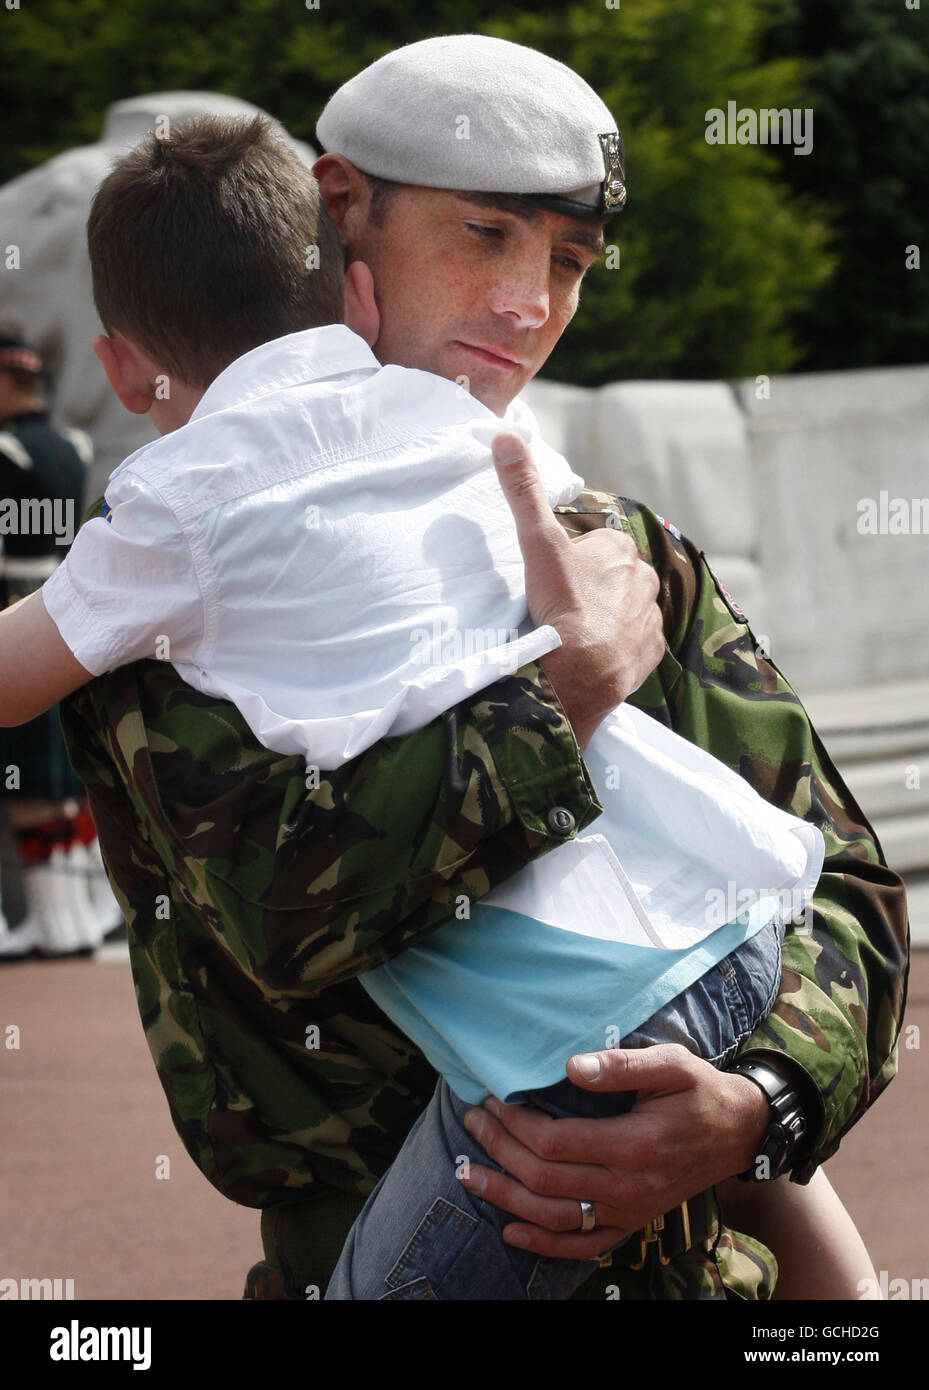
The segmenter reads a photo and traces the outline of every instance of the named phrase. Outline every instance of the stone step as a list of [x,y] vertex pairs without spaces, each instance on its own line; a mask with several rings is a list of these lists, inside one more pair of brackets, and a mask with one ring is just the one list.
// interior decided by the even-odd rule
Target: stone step
[[929,758],[929,678],[885,683],[851,689],[803,692],[798,693],[812,721],[833,759],[840,768],[853,762],[890,758],[919,763]]
[[882,818],[878,817],[870,818],[879,839],[888,865],[895,871],[904,875],[929,870],[929,812],[914,816]]
[[[800,693],[803,704],[838,769],[878,835],[889,865],[908,878],[929,870],[929,679],[914,679],[846,689]],[[924,913],[929,931],[929,910]]]
[[929,874],[913,879],[909,879],[906,886],[912,945],[916,947],[929,947]]
[[891,816],[911,817],[929,811],[929,749],[922,756],[898,757],[862,762],[836,760],[843,777],[869,819]]

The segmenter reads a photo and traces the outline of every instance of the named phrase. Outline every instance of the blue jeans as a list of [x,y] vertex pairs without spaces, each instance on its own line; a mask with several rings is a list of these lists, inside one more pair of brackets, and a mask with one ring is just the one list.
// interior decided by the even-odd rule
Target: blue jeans
[[[466,1160],[499,1169],[463,1126],[463,1117],[473,1106],[461,1101],[441,1078],[431,1101],[412,1128],[395,1161],[380,1180],[351,1229],[325,1296],[331,1300],[565,1300],[592,1274],[599,1262],[541,1257],[504,1244],[500,1232],[514,1217],[469,1193],[457,1178]],[[627,1048],[675,1041],[718,1067],[725,1067],[768,1013],[780,986],[782,927],[768,925],[624,1039],[620,1045]],[[623,1113],[634,1105],[636,1092],[595,1093],[582,1090],[566,1079],[530,1094],[532,1104],[556,1116],[598,1117]]]

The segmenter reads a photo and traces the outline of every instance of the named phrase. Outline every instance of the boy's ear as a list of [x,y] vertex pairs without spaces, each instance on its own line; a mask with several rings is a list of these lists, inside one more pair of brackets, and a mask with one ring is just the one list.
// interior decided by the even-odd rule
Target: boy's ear
[[372,348],[379,337],[380,317],[375,297],[373,279],[370,269],[366,263],[356,259],[345,270],[345,321],[348,327],[360,336]]
[[145,414],[151,409],[154,399],[153,387],[132,344],[118,334],[111,336],[100,334],[93,341],[93,350],[103,366],[111,386],[123,406],[132,413]]

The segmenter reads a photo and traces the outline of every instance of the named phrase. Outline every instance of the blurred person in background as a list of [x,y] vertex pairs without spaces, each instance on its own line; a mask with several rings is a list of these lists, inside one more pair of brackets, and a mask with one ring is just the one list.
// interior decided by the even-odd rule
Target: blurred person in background
[[[7,844],[0,882],[0,959],[63,955],[92,950],[121,925],[122,916],[107,883],[83,787],[72,770],[64,747],[57,707],[25,725],[0,731],[0,816],[6,820]],[[85,480],[93,455],[90,439],[82,431],[51,426],[43,394],[43,362],[38,352],[19,336],[0,335],[0,609],[39,589],[66,554],[84,507]],[[17,923],[12,892],[19,872],[26,915]]]

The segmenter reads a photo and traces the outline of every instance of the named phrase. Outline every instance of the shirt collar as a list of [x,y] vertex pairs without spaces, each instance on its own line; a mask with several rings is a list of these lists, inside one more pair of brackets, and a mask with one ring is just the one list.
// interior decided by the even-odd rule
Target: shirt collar
[[261,345],[240,356],[220,373],[208,387],[190,417],[192,421],[281,389],[359,370],[379,370],[380,364],[364,340],[343,324],[334,324],[294,333]]

